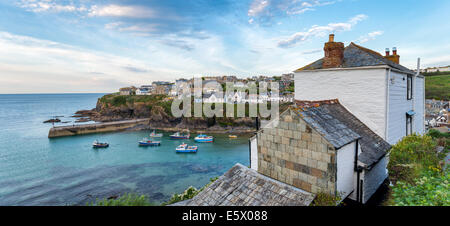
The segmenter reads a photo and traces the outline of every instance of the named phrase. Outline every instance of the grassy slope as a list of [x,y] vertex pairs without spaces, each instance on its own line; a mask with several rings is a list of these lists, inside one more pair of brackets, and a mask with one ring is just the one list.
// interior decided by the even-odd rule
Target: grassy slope
[[450,100],[450,74],[446,75],[425,76],[426,82],[426,99],[427,99]]

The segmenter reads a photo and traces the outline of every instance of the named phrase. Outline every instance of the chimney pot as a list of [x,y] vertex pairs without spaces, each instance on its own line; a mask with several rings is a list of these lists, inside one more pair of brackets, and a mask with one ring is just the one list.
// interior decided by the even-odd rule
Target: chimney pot
[[334,34],[330,34],[329,37],[329,42],[334,42],[334,37],[335,35]]
[[389,56],[390,54],[390,49],[388,48],[386,48],[385,53],[386,51],[386,56]]
[[340,42],[334,42],[334,34],[330,34],[329,38],[329,42],[325,43],[324,49],[325,55],[323,63],[323,67],[324,69],[329,68],[336,68],[341,67],[344,57],[344,43]]
[[397,48],[395,47],[393,47],[393,55],[397,55]]

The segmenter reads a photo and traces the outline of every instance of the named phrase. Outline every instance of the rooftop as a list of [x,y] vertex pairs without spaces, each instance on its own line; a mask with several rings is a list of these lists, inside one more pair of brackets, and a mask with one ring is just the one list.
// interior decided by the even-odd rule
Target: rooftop
[[260,174],[249,168],[240,164],[236,164],[232,168],[210,185],[192,199],[175,205],[200,206],[309,206],[316,196],[310,193]]
[[[340,68],[351,68],[373,66],[378,66],[385,65],[409,74],[414,74],[413,71],[399,64],[393,62],[383,57],[380,53],[358,45],[353,42],[346,47],[345,46],[344,53],[344,57],[343,62]],[[296,70],[295,72],[299,72],[303,71],[323,69],[323,62],[324,58],[322,58],[310,64]]]
[[358,157],[358,160],[363,163],[369,168],[381,159],[391,147],[386,141],[375,133],[344,107],[343,107],[336,98],[335,100],[315,101],[300,101],[296,100],[296,107],[293,108],[300,117],[324,137],[328,142],[338,149],[358,139],[361,146],[361,153]]

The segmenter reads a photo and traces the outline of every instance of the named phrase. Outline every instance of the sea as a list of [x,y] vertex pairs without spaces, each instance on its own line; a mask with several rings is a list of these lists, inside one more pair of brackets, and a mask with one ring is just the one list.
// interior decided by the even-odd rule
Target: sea
[[[54,126],[78,124],[72,114],[79,110],[94,108],[98,99],[105,94],[0,94],[0,205],[29,205],[33,206],[62,205],[86,205],[100,199],[134,193],[147,195],[152,203],[157,205],[169,200],[174,193],[181,193],[190,186],[201,188],[213,178],[221,175],[237,163],[249,166],[249,151],[248,136],[240,136],[236,139],[229,139],[227,135],[214,134],[215,139],[213,143],[201,143],[197,153],[185,154],[176,153],[174,148],[183,142],[194,144],[193,137],[189,140],[170,140],[166,132],[161,139],[161,147],[138,147],[138,141],[149,136],[150,131],[115,132],[55,138],[48,139],[48,131],[54,125],[50,123],[46,124],[42,122],[58,115],[63,123],[58,123]],[[111,147],[104,149],[92,149],[93,140],[108,142]]]

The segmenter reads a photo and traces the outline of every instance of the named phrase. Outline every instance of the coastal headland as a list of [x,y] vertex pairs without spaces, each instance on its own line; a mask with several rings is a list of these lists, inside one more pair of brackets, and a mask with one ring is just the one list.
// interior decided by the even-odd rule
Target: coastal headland
[[75,113],[75,117],[84,118],[97,123],[66,126],[56,126],[50,129],[48,138],[108,132],[146,130],[155,129],[169,132],[182,131],[188,131],[192,133],[217,133],[221,134],[228,133],[239,134],[256,132],[256,127],[255,118],[247,117],[175,117],[171,114],[170,107],[173,101],[164,95],[138,96],[125,96],[117,94],[108,94],[98,99],[95,109],[89,110],[81,110]]

